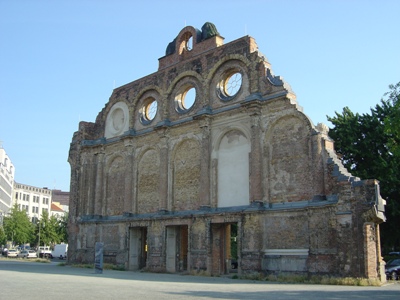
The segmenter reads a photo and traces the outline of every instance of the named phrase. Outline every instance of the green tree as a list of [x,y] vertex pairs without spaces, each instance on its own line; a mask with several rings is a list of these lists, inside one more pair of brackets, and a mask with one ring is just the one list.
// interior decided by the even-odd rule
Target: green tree
[[6,243],[6,236],[4,230],[2,226],[0,226],[0,245],[5,245]]
[[[59,243],[60,239],[57,233],[58,221],[54,216],[50,217],[47,211],[43,211],[41,218],[36,224],[35,232],[37,244],[39,245],[44,245],[49,245]],[[39,243],[39,238],[40,240],[40,244]]]
[[32,242],[33,232],[33,227],[30,221],[28,216],[25,211],[20,211],[17,205],[15,205],[11,210],[9,215],[4,217],[3,225],[5,233],[7,240],[13,241],[15,245],[23,244]]
[[61,242],[68,243],[68,232],[67,228],[68,220],[68,214],[66,214],[59,219],[58,220],[57,233]]
[[389,99],[384,99],[372,109],[370,114],[355,114],[346,106],[341,114],[336,112],[334,117],[327,116],[328,120],[335,126],[330,129],[329,135],[335,142],[335,148],[345,167],[354,175],[364,179],[379,179],[381,195],[387,202],[386,209],[387,222],[382,224],[381,229],[382,244],[385,250],[400,250],[400,171],[400,154],[398,150],[400,130],[398,90],[400,83],[389,86],[392,91],[384,95],[389,95]]
[[393,106],[393,112],[389,115],[385,121],[385,134],[387,134],[389,138],[389,142],[388,145],[391,152],[396,156],[400,156],[400,101],[400,82],[395,85],[391,85],[388,87],[392,90],[384,95],[388,96],[388,100]]

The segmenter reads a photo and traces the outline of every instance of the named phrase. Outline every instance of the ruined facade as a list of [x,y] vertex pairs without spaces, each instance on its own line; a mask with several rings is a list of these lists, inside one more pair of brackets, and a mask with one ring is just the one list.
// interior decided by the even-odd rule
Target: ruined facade
[[315,125],[302,111],[290,86],[272,72],[269,62],[259,51],[254,38],[246,36],[226,44],[213,24],[205,23],[201,30],[186,26],[167,47],[165,56],[160,58],[157,72],[115,89],[94,123],[81,122],[72,139],[69,156],[71,173],[69,239],[68,261],[72,262],[93,263],[95,242],[104,242],[104,261],[135,270],[143,269],[158,272],[204,271],[212,275],[228,274],[233,266],[240,274],[253,272],[276,273],[323,274],[378,278],[382,268],[378,224],[384,221],[384,204],[379,194],[379,183],[375,180],[362,180],[354,177],[345,170],[335,154],[333,142],[328,135],[328,128],[322,124]]

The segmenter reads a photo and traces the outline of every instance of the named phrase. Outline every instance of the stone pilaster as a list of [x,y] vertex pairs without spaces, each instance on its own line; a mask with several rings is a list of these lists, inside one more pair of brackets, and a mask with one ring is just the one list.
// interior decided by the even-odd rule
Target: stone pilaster
[[199,125],[202,130],[201,150],[200,173],[200,184],[199,191],[200,189],[199,196],[199,202],[200,206],[211,206],[210,183],[210,169],[211,147],[210,135],[211,129],[211,118],[207,116],[200,120],[200,125]]
[[125,157],[125,183],[124,206],[124,211],[127,212],[133,212],[134,208],[133,189],[133,183],[135,179],[133,168],[134,158],[134,151],[133,142],[130,140],[126,140],[125,142],[124,140],[126,154]]
[[[90,160],[90,159],[87,154],[83,154],[81,157],[80,168],[81,168],[80,173],[81,173],[80,180],[80,186],[86,186],[90,179],[89,172],[90,174],[90,163],[87,161]],[[88,205],[88,189],[80,189],[79,193],[78,202],[77,200],[80,213],[80,215],[84,215],[88,213],[86,209]]]
[[262,182],[262,163],[261,165],[262,158],[261,149],[260,128],[260,124],[261,108],[259,103],[255,103],[248,106],[248,110],[251,120],[251,150],[249,159],[250,159],[249,165],[250,167],[250,202],[258,201],[262,201],[263,197]]
[[169,153],[169,143],[168,128],[162,127],[158,129],[158,131],[160,142],[160,180],[159,189],[160,199],[159,210],[168,210],[168,182],[169,180],[168,175]]
[[96,183],[95,185],[96,173],[96,166],[97,168],[96,157],[91,156],[90,161],[90,165],[89,163],[90,169],[89,168],[90,175],[88,176],[90,176],[88,184],[90,187],[90,189],[88,189],[88,202],[87,209],[86,213],[89,215],[93,215],[94,214],[95,200],[95,189]]
[[96,178],[95,193],[95,201],[94,214],[101,215],[103,214],[103,207],[105,203],[103,203],[104,193],[104,152],[101,152],[97,153],[97,169],[96,174],[97,174]]

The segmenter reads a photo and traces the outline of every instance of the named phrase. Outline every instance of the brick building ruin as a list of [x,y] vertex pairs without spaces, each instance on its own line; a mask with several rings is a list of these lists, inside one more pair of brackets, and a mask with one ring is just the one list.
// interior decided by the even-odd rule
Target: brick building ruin
[[335,154],[333,142],[328,135],[328,128],[322,124],[315,125],[302,111],[289,85],[273,73],[266,57],[261,54],[254,39],[246,36],[226,44],[212,23],[205,23],[201,30],[186,26],[167,47],[165,56],[159,58],[159,71],[115,89],[94,123],[80,122],[78,131],[74,133],[70,149],[71,181],[68,261],[72,263],[93,263],[95,242],[104,242],[104,261],[134,270],[161,272],[193,272],[202,270],[212,275],[227,274],[234,266],[240,274],[256,272],[272,273],[321,274],[374,278],[380,278],[384,265],[380,253],[379,224],[385,220],[384,203],[379,194],[379,183],[375,180],[361,180],[348,173]]

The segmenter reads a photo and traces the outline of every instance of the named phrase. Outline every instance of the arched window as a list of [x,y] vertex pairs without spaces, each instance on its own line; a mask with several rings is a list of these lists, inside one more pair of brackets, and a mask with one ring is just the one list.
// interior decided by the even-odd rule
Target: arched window
[[239,130],[233,130],[226,133],[220,142],[218,153],[218,207],[225,207],[247,205],[249,204],[249,161],[250,143],[246,136]]

